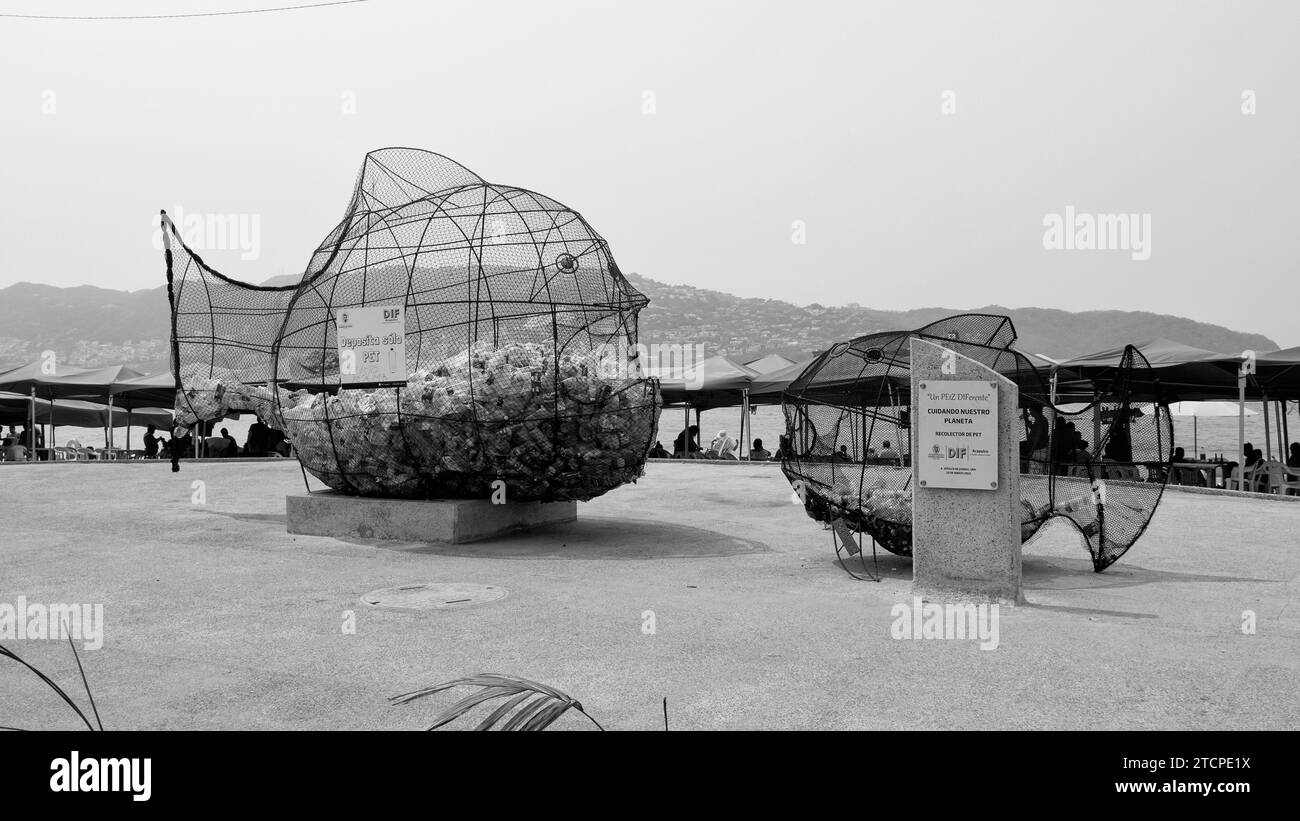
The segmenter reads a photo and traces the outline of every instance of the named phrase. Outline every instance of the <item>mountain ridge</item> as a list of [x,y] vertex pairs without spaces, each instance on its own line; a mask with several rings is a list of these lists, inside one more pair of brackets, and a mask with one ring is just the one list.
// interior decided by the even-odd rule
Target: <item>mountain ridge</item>
[[[722,291],[664,283],[631,272],[627,280],[651,300],[640,316],[639,331],[643,343],[704,344],[707,356],[720,353],[743,359],[776,352],[797,360],[837,342],[881,330],[909,330],[955,313],[995,313],[1010,316],[1019,334],[1017,349],[1060,359],[1096,351],[1119,344],[1161,337],[1230,355],[1248,348],[1262,352],[1279,347],[1269,337],[1181,317],[1145,311],[1104,310],[1075,312],[1050,308],[1008,308],[996,305],[960,309],[937,307],[896,310],[873,309],[852,303],[843,306],[797,305],[780,300],[737,296]],[[64,287],[22,282],[0,289],[0,365],[10,366],[34,360],[45,350],[54,350],[61,360],[77,367],[122,363],[153,371],[168,367],[169,311],[165,287],[128,291],[85,285]],[[297,280],[296,275],[274,277],[263,284],[284,284]]]

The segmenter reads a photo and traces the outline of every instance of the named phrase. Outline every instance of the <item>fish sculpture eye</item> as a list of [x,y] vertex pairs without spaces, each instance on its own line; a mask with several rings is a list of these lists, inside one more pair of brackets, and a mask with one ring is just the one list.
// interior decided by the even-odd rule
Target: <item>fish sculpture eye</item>
[[562,273],[571,274],[577,271],[578,267],[578,261],[572,254],[564,253],[559,256],[556,261],[556,267]]

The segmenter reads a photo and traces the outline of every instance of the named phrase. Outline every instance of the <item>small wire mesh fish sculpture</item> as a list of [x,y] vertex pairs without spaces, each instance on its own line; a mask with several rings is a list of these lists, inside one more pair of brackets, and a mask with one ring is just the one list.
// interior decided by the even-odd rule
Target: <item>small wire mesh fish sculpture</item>
[[[1158,505],[1170,475],[1174,448],[1172,418],[1147,361],[1135,347],[1127,347],[1111,378],[1095,384],[1095,392],[1068,404],[1053,396],[1046,376],[1012,346],[1017,334],[1008,316],[965,314],[943,319],[917,330],[875,333],[835,345],[812,362],[786,389],[782,397],[788,447],[782,464],[785,475],[800,491],[806,511],[814,519],[828,523],[841,521],[895,554],[912,555],[912,471],[903,458],[911,450],[910,385],[910,338],[929,339],[979,362],[1010,379],[1018,386],[1023,426],[1020,448],[1021,537],[1028,541],[1048,520],[1060,516],[1072,522],[1087,542],[1095,571],[1100,572],[1120,558],[1141,537]],[[1150,406],[1140,403],[1140,394],[1158,393]]]

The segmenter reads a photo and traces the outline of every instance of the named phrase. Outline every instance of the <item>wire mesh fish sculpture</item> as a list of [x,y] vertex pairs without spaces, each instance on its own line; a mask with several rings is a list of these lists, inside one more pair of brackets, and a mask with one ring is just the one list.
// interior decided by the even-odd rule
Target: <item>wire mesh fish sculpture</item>
[[1120,558],[1141,537],[1157,507],[1171,472],[1174,432],[1167,404],[1159,394],[1148,406],[1137,393],[1159,392],[1159,383],[1141,352],[1129,345],[1111,378],[1095,385],[1095,393],[1065,403],[1053,395],[1048,378],[1013,346],[1017,334],[1008,316],[965,314],[943,319],[914,331],[875,333],[834,345],[811,363],[781,396],[788,444],[782,470],[799,492],[808,514],[817,521],[846,524],[895,554],[912,555],[912,468],[905,463],[911,448],[910,389],[910,338],[930,339],[996,371],[1017,384],[1023,425],[1020,446],[1021,537],[1027,541],[1051,518],[1062,517],[1073,523],[1087,542],[1095,571],[1100,572]]
[[[638,312],[649,303],[620,272],[607,243],[577,212],[537,192],[488,182],[446,157],[419,149],[389,148],[367,154],[345,216],[318,247],[298,283],[272,288],[240,282],[214,271],[185,244],[165,212],[163,220],[179,424],[184,428],[237,411],[253,411],[266,426],[284,432],[305,469],[336,490],[363,495],[400,497],[483,496],[503,480],[510,500],[587,500],[640,476],[656,431],[659,402],[657,382],[643,377],[635,358]],[[339,348],[339,322],[348,323],[349,310],[388,305],[404,311],[405,384],[369,384],[348,378],[358,364]]]

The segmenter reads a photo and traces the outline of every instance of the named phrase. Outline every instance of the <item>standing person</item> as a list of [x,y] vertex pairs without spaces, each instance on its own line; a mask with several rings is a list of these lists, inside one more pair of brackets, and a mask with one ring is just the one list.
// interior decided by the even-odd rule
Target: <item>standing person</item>
[[150,459],[157,458],[159,454],[160,439],[156,434],[156,426],[150,423],[147,427],[143,440],[144,441],[145,457]]
[[1117,419],[1110,432],[1109,438],[1104,448],[1105,457],[1117,463],[1129,463],[1133,462],[1130,426],[1131,418],[1136,415],[1128,408],[1123,408],[1119,411]]

